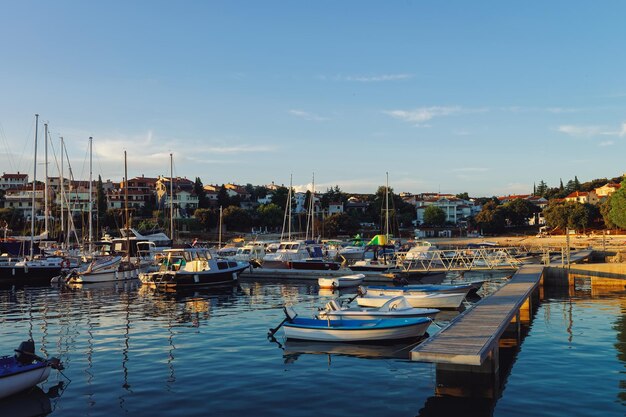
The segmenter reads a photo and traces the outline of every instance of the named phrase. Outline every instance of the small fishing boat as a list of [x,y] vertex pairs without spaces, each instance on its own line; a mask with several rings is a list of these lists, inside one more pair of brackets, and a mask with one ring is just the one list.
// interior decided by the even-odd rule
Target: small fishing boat
[[90,262],[85,270],[71,270],[64,279],[64,282],[70,284],[83,284],[107,282],[128,280],[138,278],[138,270],[135,264],[127,262],[123,262],[121,256],[108,256],[106,257],[97,258]]
[[339,320],[343,319],[360,320],[369,320],[395,318],[404,318],[427,317],[434,320],[435,317],[441,310],[430,308],[416,308],[411,306],[404,296],[398,296],[390,299],[378,308],[343,307],[335,300],[330,300],[318,314],[318,318],[322,319]]
[[423,336],[432,321],[428,318],[423,317],[413,318],[382,319],[370,320],[325,320],[310,318],[299,318],[291,307],[285,307],[288,320],[284,324],[285,338],[317,341],[356,342],[410,339]]
[[[408,303],[413,307],[447,309],[456,309],[460,307],[467,294],[467,292],[450,293],[440,292],[428,292],[403,294]],[[380,307],[392,298],[398,294],[390,295],[383,294],[374,290],[367,290],[361,289],[360,294],[356,299],[358,305],[364,307]]]
[[62,370],[63,366],[57,358],[45,359],[34,354],[34,342],[30,340],[21,343],[14,356],[6,356],[0,357],[0,398],[4,398],[19,392],[33,387],[39,383],[45,381],[49,376],[51,368]]
[[318,284],[320,288],[325,289],[335,289],[342,288],[359,285],[364,281],[365,275],[363,274],[354,274],[350,275],[346,275],[338,277],[324,277],[318,279]]

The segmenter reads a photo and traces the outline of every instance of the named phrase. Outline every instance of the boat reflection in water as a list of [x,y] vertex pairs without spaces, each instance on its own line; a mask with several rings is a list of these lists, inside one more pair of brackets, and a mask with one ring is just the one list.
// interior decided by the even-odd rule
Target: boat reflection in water
[[329,364],[333,355],[342,356],[348,356],[366,359],[391,359],[410,360],[410,350],[428,337],[428,333],[424,337],[406,340],[399,343],[355,343],[333,342],[320,342],[291,339],[287,339],[284,344],[281,344],[274,339],[273,341],[279,345],[283,350],[283,359],[286,364],[295,362],[302,355],[310,354],[315,355],[328,355]]
[[13,417],[27,417],[44,416],[50,414],[53,410],[51,399],[59,397],[60,393],[64,388],[64,384],[62,381],[49,388],[47,392],[36,386],[28,390],[12,396],[0,400],[0,416]]

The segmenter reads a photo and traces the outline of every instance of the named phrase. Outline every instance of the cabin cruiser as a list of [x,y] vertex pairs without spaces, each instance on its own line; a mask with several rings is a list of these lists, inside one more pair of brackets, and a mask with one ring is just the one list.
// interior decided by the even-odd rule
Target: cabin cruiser
[[143,284],[158,287],[184,288],[189,287],[230,284],[236,282],[242,271],[250,267],[249,263],[212,257],[207,248],[184,248],[180,249],[167,249],[162,252],[159,262],[159,271],[142,273],[138,276]]

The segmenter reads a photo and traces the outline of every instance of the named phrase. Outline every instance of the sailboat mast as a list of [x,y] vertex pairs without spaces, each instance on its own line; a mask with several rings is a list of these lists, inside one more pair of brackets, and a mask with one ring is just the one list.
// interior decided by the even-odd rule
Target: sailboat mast
[[288,240],[291,241],[291,220],[292,206],[291,202],[292,198],[291,199],[292,187],[292,179],[293,175],[291,173],[290,178],[290,185],[288,193]]
[[222,226],[223,214],[223,210],[222,206],[220,206],[219,211],[219,221],[218,240],[218,249],[221,249],[222,235]]
[[128,203],[128,185],[127,162],[127,153],[128,152],[124,151],[124,170],[125,174],[124,178],[125,178],[124,182],[125,208],[125,229],[127,244],[127,261],[130,262],[130,245],[129,226]]
[[64,219],[64,202],[65,198],[64,191],[64,149],[64,142],[63,137],[60,137],[60,149],[61,159],[60,176],[61,198],[60,210],[61,226],[61,234],[63,235],[65,230]]
[[386,177],[385,198],[385,207],[386,205],[385,214],[385,236],[387,242],[389,239],[389,195],[388,176],[388,172],[386,172]]
[[49,231],[48,216],[49,207],[48,194],[48,136],[48,123],[44,123],[45,131],[44,137],[45,147],[45,170],[44,193],[44,230],[47,235]]
[[90,157],[89,162],[89,220],[88,222],[89,232],[88,236],[89,240],[89,252],[91,253],[93,250],[93,217],[92,213],[93,209],[93,205],[92,182],[92,146],[93,138],[89,136],[89,153]]
[[312,181],[312,190],[310,196],[308,211],[308,215],[309,219],[307,222],[307,230],[306,237],[308,240],[309,225],[311,232],[311,240],[315,240],[315,230],[314,226],[315,212],[315,185],[314,174],[313,172]]
[[31,229],[30,248],[29,255],[32,260],[34,253],[34,239],[35,205],[36,183],[37,152],[38,130],[38,119],[40,115],[36,114],[35,136],[34,147],[34,157],[33,180],[32,192],[31,211]]
[[170,153],[170,233],[172,242],[174,242],[174,210],[173,179],[173,155],[174,154]]

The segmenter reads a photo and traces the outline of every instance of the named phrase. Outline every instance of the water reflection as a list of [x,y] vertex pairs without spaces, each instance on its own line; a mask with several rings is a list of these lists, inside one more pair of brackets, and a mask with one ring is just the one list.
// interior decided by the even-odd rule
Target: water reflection
[[51,400],[59,397],[64,388],[64,383],[60,382],[49,388],[47,392],[37,386],[28,390],[4,399],[0,400],[0,416],[13,417],[27,417],[44,416],[50,414],[53,410],[53,404]]
[[245,295],[241,287],[232,285],[209,288],[171,291],[164,291],[143,285],[137,293],[144,305],[146,315],[150,317],[165,316],[172,322],[180,324],[190,324],[194,327],[199,327],[202,322],[211,319],[212,309],[226,307],[236,302]]
[[321,342],[287,339],[283,345],[279,345],[283,351],[284,364],[294,363],[300,356],[309,354],[314,355],[328,355],[330,365],[332,355],[336,355],[356,357],[366,359],[393,359],[410,360],[409,351],[426,338],[418,338],[420,339],[409,340],[399,343],[353,343],[331,342]]

